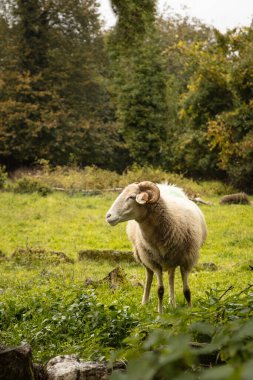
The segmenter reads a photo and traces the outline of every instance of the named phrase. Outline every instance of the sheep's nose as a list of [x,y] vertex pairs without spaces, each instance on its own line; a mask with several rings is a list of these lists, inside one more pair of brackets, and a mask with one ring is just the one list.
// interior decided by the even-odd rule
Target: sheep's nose
[[111,217],[111,213],[107,213],[106,215],[106,219],[109,219]]

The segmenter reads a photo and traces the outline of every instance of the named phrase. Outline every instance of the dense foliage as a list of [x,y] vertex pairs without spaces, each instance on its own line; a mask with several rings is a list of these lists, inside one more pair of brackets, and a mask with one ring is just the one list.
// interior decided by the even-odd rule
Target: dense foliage
[[[119,347],[122,341],[137,324],[136,316],[132,316],[128,307],[124,305],[121,309],[117,304],[106,306],[98,301],[94,291],[90,290],[84,291],[83,286],[74,286],[67,289],[64,286],[59,293],[57,288],[40,292],[26,298],[16,297],[16,299],[11,299],[4,305],[0,304],[0,330],[6,332],[2,334],[1,339],[9,342],[22,339],[30,343],[40,356],[44,360],[65,348],[66,352],[88,352],[87,345],[89,346],[90,357],[97,358],[102,356],[103,352],[107,351],[108,346],[110,349]],[[40,274],[42,281],[44,276],[52,276],[43,270]],[[103,350],[99,350],[99,346],[103,346]],[[92,345],[89,343],[92,339]],[[16,326],[13,331],[14,324]]]
[[47,0],[6,0],[0,2],[0,161],[11,169],[23,165],[33,165],[37,160],[45,159],[54,165],[73,163],[83,166],[92,165],[112,170],[122,171],[131,164],[150,165],[196,177],[229,179],[236,187],[252,192],[252,103],[253,47],[252,42],[253,26],[232,30],[223,34],[196,20],[181,16],[157,17],[155,10],[156,2],[152,0],[123,2],[116,0],[111,2],[118,21],[115,27],[108,31],[103,31],[99,16],[97,1],[58,0],[54,2]]
[[117,95],[117,114],[122,134],[125,140],[131,156],[135,162],[144,165],[150,164],[155,165],[161,165],[163,161],[164,149],[164,143],[166,139],[167,114],[166,99],[166,76],[165,65],[161,58],[160,38],[155,23],[155,2],[151,0],[144,2],[129,1],[124,3],[113,1],[113,8],[118,16],[118,22],[109,39],[109,49],[115,80],[115,91]]
[[97,11],[97,4],[93,1],[70,1],[60,0],[56,2],[39,0],[27,1],[18,0],[12,3],[11,16],[2,11],[1,22],[1,44],[3,44],[0,77],[1,94],[0,99],[0,152],[2,161],[9,165],[32,164],[38,159],[44,158],[55,164],[65,164],[74,159],[83,165],[94,164],[118,169],[116,164],[112,167],[112,155],[117,158],[117,152],[122,151],[120,139],[114,121],[113,112],[105,82],[106,59]]
[[179,312],[169,318],[164,317],[157,329],[151,332],[145,331],[125,340],[130,348],[129,353],[130,363],[126,374],[114,374],[111,379],[126,380],[140,380],[145,372],[145,379],[175,380],[179,378],[183,380],[212,380],[216,379],[223,380],[250,380],[252,375],[253,333],[253,294],[251,290],[252,284],[237,294],[229,295],[232,286],[224,291],[213,288],[206,292],[206,298],[201,300],[197,308],[189,315]]

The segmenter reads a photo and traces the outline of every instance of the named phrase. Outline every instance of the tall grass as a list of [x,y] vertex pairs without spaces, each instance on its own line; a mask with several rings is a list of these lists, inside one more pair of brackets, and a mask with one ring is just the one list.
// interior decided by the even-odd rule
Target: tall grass
[[47,163],[34,170],[19,170],[12,174],[11,178],[15,182],[19,181],[23,178],[31,178],[50,188],[61,188],[71,193],[83,190],[104,190],[125,187],[127,184],[138,181],[147,180],[159,183],[164,182],[177,185],[181,187],[191,196],[201,195],[210,196],[225,194],[235,191],[232,187],[218,181],[203,181],[200,183],[184,176],[180,174],[166,172],[161,169],[149,167],[141,167],[134,165],[123,173],[121,175],[117,173],[95,167],[85,167],[83,170],[76,167],[61,167],[51,168]]

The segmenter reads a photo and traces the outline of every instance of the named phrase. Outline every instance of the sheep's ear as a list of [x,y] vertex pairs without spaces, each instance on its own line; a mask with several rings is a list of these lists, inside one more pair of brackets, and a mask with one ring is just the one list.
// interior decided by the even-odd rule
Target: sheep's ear
[[155,183],[148,181],[144,181],[139,183],[139,188],[142,194],[142,192],[143,192],[147,193],[148,197],[148,203],[152,204],[157,202],[159,200],[160,196],[160,192],[159,188]]
[[149,198],[148,194],[145,192],[143,192],[139,194],[136,197],[136,202],[140,204],[144,204],[148,202]]

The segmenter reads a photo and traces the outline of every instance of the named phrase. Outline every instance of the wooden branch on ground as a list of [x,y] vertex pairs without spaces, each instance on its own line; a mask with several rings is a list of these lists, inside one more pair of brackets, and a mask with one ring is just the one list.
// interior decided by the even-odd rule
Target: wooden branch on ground
[[202,200],[202,198],[198,197],[194,197],[196,198],[189,198],[190,200],[196,203],[207,205],[211,206],[215,205],[211,202],[210,202]]
[[67,189],[59,187],[53,187],[52,189],[53,191],[66,192],[72,192],[70,191],[80,192],[84,195],[91,196],[95,195],[99,195],[103,193],[104,192],[118,192],[122,191],[123,188],[118,188],[100,189],[81,189],[77,190],[73,189]]
[[242,192],[240,193],[238,193],[226,195],[221,198],[220,203],[222,205],[227,204],[225,205],[232,204],[239,204],[250,205],[251,203],[249,196],[246,193]]

